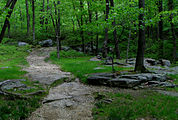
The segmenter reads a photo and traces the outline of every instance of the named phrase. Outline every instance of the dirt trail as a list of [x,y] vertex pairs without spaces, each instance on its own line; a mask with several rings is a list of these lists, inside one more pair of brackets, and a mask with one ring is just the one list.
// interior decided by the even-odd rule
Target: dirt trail
[[[43,105],[34,112],[32,114],[27,120],[92,120],[92,110],[94,103],[93,105],[94,100],[93,93],[98,92],[112,92],[117,90],[119,89],[104,87],[88,86],[81,83],[77,79],[73,82],[67,82],[60,85],[56,87],[50,89],[48,96],[43,100]],[[40,48],[42,49],[33,50],[29,57],[27,59],[30,65],[29,67],[24,69],[24,70],[28,72],[27,76],[32,80],[34,81],[38,81],[43,84],[48,85],[52,84],[55,81],[61,78],[66,77],[70,77],[70,73],[61,71],[58,66],[55,65],[48,62],[44,62],[45,58],[49,56],[50,51],[54,50],[54,48]]]

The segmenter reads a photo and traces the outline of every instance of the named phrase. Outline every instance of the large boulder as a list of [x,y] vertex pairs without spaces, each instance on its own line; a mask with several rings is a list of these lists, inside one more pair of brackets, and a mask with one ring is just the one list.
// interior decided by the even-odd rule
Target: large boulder
[[108,86],[121,87],[130,88],[143,84],[141,83],[145,83],[149,82],[149,84],[157,84],[155,83],[159,84],[160,87],[161,85],[161,83],[166,81],[167,78],[165,74],[161,74],[147,73],[134,74],[120,75],[116,77],[113,73],[94,73],[96,74],[91,74],[88,78],[88,83],[94,85],[104,85]]
[[50,39],[47,40],[41,41],[40,40],[39,45],[41,45],[43,47],[52,47],[53,45],[53,41]]
[[95,74],[91,74],[88,78],[89,79],[87,79],[89,84],[96,85],[108,85],[109,84],[108,81],[112,79],[113,77],[114,79],[114,75],[111,73],[93,73]]
[[136,86],[140,84],[141,83],[140,80],[131,79],[125,78],[114,78],[116,79],[109,80],[110,86],[118,87],[131,88]]
[[169,67],[171,66],[171,62],[168,60],[166,60],[162,59],[158,61],[158,64],[162,64],[160,65]]

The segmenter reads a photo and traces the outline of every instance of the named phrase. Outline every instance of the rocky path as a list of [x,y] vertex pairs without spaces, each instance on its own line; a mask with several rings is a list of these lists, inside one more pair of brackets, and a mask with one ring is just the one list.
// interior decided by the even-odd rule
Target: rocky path
[[[94,100],[93,93],[98,92],[112,92],[118,90],[115,88],[113,89],[105,87],[87,86],[83,84],[81,84],[77,79],[73,82],[67,82],[60,85],[56,87],[50,89],[48,96],[43,100],[43,105],[34,112],[32,114],[27,120],[89,120],[93,119],[92,116],[92,110],[94,103],[93,105]],[[34,81],[38,81],[43,84],[48,85],[52,84],[55,81],[60,79],[64,77],[70,77],[70,73],[64,72],[61,71],[58,66],[55,65],[44,61],[47,56],[48,58],[50,51],[51,51],[55,49],[56,48],[39,48],[41,49],[33,50],[32,52],[28,58],[27,59],[28,63],[29,62],[30,66],[26,68],[23,69],[28,72],[27,76],[32,80]]]

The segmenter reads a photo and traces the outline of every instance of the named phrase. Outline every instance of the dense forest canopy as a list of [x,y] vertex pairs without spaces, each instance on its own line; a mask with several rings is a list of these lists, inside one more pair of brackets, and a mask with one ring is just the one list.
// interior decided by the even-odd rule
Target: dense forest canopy
[[[108,49],[110,48],[114,49],[117,58],[130,58],[136,56],[137,47],[137,42],[139,34],[139,29],[144,29],[145,33],[146,43],[146,57],[150,57],[158,59],[162,58],[167,59],[174,61],[176,60],[176,45],[177,15],[177,11],[176,0],[106,0],[1,0],[0,5],[0,25],[1,33],[2,35],[3,27],[4,23],[7,24],[7,28],[6,33],[4,38],[1,34],[1,39],[6,38],[1,42],[6,43],[14,41],[22,41],[27,42],[33,44],[37,44],[39,41],[51,38],[51,39],[59,41],[59,49],[60,49],[61,44],[69,46],[81,46],[83,52],[88,52],[86,46],[91,48],[91,52],[94,54],[97,54],[102,51],[102,54],[105,58],[109,52]],[[144,14],[143,19],[145,26],[139,25],[139,14]],[[10,18],[9,14],[12,10],[12,5],[13,1],[17,1],[13,10],[11,17]],[[139,1],[145,2],[145,8],[139,7]],[[12,2],[9,6],[8,2]],[[3,22],[7,19],[7,23]]]

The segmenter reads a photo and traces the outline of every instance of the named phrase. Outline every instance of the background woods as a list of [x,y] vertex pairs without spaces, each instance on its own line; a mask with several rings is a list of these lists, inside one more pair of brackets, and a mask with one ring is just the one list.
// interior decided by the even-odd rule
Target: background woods
[[[177,32],[177,6],[175,6],[176,0],[145,0],[147,1],[139,0],[96,0],[98,1],[90,0],[20,0],[1,0],[0,5],[0,28],[1,32],[0,37],[0,42],[7,43],[21,41],[33,44],[38,44],[39,41],[49,39],[56,41],[58,48],[58,58],[61,45],[74,47],[76,46],[81,48],[80,50],[83,52],[96,55],[101,53],[104,58],[112,53],[114,53],[115,58],[127,58],[136,57],[137,49],[137,40],[139,40],[138,44],[138,52],[145,48],[145,57],[149,57],[158,59],[162,58],[172,60],[172,62],[176,61],[177,56],[176,52],[177,38],[176,34]],[[141,1],[145,3],[144,8],[139,6]],[[146,44],[139,45],[141,43],[140,39],[144,39]],[[137,53],[143,55],[143,53]]]

